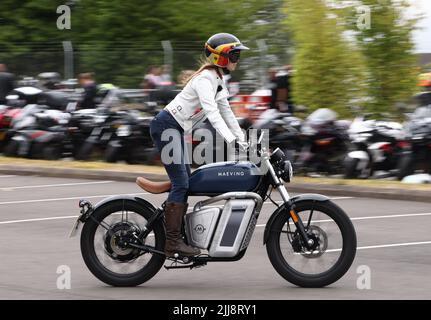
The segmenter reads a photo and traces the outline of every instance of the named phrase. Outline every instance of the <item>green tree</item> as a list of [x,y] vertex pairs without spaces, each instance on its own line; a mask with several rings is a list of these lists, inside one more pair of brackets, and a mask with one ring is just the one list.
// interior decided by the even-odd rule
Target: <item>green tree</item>
[[286,24],[291,32],[295,50],[294,52],[293,65],[295,72],[293,79],[293,98],[296,104],[307,106],[310,112],[319,108],[330,108],[336,111],[341,116],[350,116],[355,103],[363,96],[364,89],[363,85],[364,71],[362,58],[354,44],[348,41],[344,33],[344,29],[339,19],[323,0],[310,0],[305,2],[300,0],[285,0],[285,10],[287,17]]
[[63,71],[58,69],[58,66],[62,66],[62,40],[68,40],[71,35],[71,30],[65,30],[61,31],[57,29],[56,23],[59,16],[56,12],[58,6],[64,4],[64,1],[58,0],[39,0],[25,1],[18,3],[12,0],[2,0],[0,3],[0,59],[9,65],[10,69],[19,74],[32,74],[46,71],[39,68],[43,66],[54,71]]
[[355,6],[349,8],[347,16],[351,29],[355,31],[355,37],[366,62],[367,70],[368,94],[370,98],[366,109],[378,117],[388,113],[395,114],[401,112],[395,108],[396,103],[405,101],[411,97],[415,90],[416,78],[417,73],[416,58],[413,52],[412,32],[417,19],[409,19],[403,14],[409,5],[406,1],[384,0],[363,0],[356,3],[367,6],[370,10],[370,28],[357,28],[356,19],[357,14]]
[[[0,5],[0,60],[4,60],[14,72],[20,75],[35,75],[43,71],[63,71],[63,56],[62,41],[72,41],[75,54],[75,73],[91,71],[96,73],[97,82],[111,82],[124,87],[136,87],[150,64],[163,64],[163,52],[161,41],[170,39],[175,53],[175,72],[188,68],[196,68],[198,59],[203,51],[203,43],[211,35],[218,32],[227,32],[234,33],[244,41],[249,40],[252,49],[255,34],[266,36],[273,31],[271,17],[282,0],[246,0],[242,1],[216,0],[205,2],[198,0],[110,0],[71,0],[67,2],[72,8],[72,30],[57,30],[56,23],[59,14],[55,13],[58,6],[64,4],[65,0],[40,0],[24,1],[18,5],[15,0],[1,0]],[[269,19],[264,26],[252,24],[262,11]],[[243,57],[253,56],[253,51]]]

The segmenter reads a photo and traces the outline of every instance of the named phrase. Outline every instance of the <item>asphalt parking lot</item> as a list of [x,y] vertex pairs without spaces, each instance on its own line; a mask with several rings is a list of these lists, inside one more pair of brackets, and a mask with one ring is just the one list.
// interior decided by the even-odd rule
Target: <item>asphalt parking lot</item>
[[[85,197],[95,203],[110,195],[125,194],[138,194],[158,206],[164,201],[165,195],[146,194],[133,183],[63,178],[51,178],[35,176],[1,175],[0,180],[0,230],[2,242],[0,257],[0,299],[156,299],[160,300],[189,299],[269,299],[273,300],[308,299],[431,299],[431,279],[428,275],[431,263],[431,203],[350,197],[333,197],[334,201],[346,211],[352,220],[357,231],[358,249],[355,261],[346,275],[337,282],[326,288],[318,289],[305,289],[295,287],[279,276],[271,265],[262,242],[265,223],[276,207],[270,202],[265,204],[250,246],[244,258],[238,262],[220,263],[211,263],[202,268],[191,270],[161,270],[156,276],[143,285],[133,288],[113,288],[102,283],[87,270],[80,253],[79,237],[69,238],[69,232],[79,211],[78,200]],[[58,289],[57,284],[61,266],[67,266],[71,272],[70,289]],[[190,198],[190,205],[203,198]],[[276,201],[281,199],[274,193]]]

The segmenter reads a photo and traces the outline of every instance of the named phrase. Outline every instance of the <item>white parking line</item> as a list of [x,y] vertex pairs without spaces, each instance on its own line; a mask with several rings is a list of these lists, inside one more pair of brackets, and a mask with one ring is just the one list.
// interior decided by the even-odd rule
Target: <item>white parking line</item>
[[[354,197],[333,197],[329,199],[332,200],[339,200],[350,199],[354,199]],[[220,207],[220,205],[215,205],[211,206],[205,206],[205,208],[213,208]],[[265,201],[262,205],[273,204],[271,201]],[[188,212],[192,212],[193,210],[193,206],[188,209]],[[285,203],[284,202],[284,201],[274,201],[279,204]]]
[[[431,241],[424,241],[420,242],[407,242],[405,243],[387,244],[369,246],[365,246],[357,247],[357,250],[376,249],[381,248],[400,247],[405,246],[424,245],[431,244]],[[58,217],[42,218],[36,219],[16,220],[0,222],[0,225],[5,224],[9,224],[25,222],[46,221],[53,220],[70,219],[75,218],[75,219],[79,216],[60,216],[62,217]],[[327,253],[334,252],[338,252],[342,250],[340,249],[332,249],[324,251]]]
[[73,183],[58,184],[42,185],[23,186],[13,187],[1,187],[0,190],[5,191],[10,191],[18,189],[22,189],[39,188],[55,187],[70,186],[85,185],[98,184],[102,184],[111,183],[114,181],[97,181],[95,182]]
[[[70,200],[83,199],[100,198],[113,196],[120,195],[141,195],[152,194],[147,192],[146,192],[144,193],[120,194],[101,195],[91,196],[81,196],[75,197],[57,198],[40,199],[32,200],[26,200],[12,201],[0,202],[0,205],[21,204],[30,203],[58,201],[65,201]],[[350,199],[355,198],[353,197],[335,197],[329,199],[333,200],[337,200]],[[264,203],[265,204],[272,204],[269,201]],[[283,201],[277,201],[277,203],[283,203]],[[193,210],[192,206],[189,210],[189,212]],[[219,207],[217,206],[205,206],[208,207]]]
[[[413,214],[405,214],[389,215],[375,216],[355,217],[349,219],[352,220],[363,220],[378,219],[382,219],[399,218],[406,217],[425,216],[430,216],[431,214],[431,213],[417,213]],[[330,219],[326,219],[324,220],[313,220],[314,223],[319,222],[319,223],[326,222],[333,222],[335,221]],[[259,226],[266,226],[264,225],[256,225]]]
[[41,199],[31,200],[11,201],[5,202],[0,202],[0,205],[19,204],[27,203],[42,202],[60,201],[73,200],[83,199],[100,198],[115,196],[139,195],[141,195],[150,194],[148,193],[129,193],[127,194],[112,194],[106,195],[86,196],[73,197],[63,198]]
[[0,222],[0,225],[6,224],[10,224],[28,222],[37,222],[42,221],[57,220],[77,218],[78,216],[76,215],[74,216],[62,216],[43,218],[28,219],[20,220],[16,220],[4,221]]
[[17,175],[0,175],[0,178],[5,178],[14,177]]
[[[331,197],[328,199],[333,200],[342,200],[349,199],[353,199],[356,197]],[[283,201],[274,201],[278,204],[281,204],[285,202]],[[263,203],[265,204],[274,204],[270,201],[266,201],[266,202]]]
[[[397,218],[406,217],[429,216],[431,216],[431,213],[417,213],[415,214],[392,215],[360,217],[352,218],[350,219],[353,220],[359,220],[378,219]],[[4,224],[8,224],[26,222],[33,222],[51,220],[56,220],[65,219],[76,218],[79,216],[76,215],[72,216],[64,216],[52,217],[40,218],[28,219],[18,220],[4,221],[0,221],[0,225]],[[331,222],[334,220],[318,220],[312,222]],[[259,224],[255,226],[258,227],[264,227],[267,225],[265,224]],[[103,197],[101,196],[96,196],[99,197]]]
[[[381,248],[398,247],[405,246],[422,245],[431,244],[431,241],[425,241],[421,242],[409,242],[405,243],[389,244],[377,245],[371,246],[367,246],[357,247],[357,250],[374,249]],[[331,249],[329,250],[324,251],[326,252],[338,252],[342,250],[340,249]]]

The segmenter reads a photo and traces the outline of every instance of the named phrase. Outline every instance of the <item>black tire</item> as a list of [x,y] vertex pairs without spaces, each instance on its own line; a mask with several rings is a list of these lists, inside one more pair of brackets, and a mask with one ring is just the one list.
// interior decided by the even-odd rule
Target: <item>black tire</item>
[[310,200],[298,203],[295,207],[295,212],[301,216],[301,212],[305,212],[314,207],[314,211],[319,211],[332,218],[335,222],[341,234],[342,240],[342,250],[336,262],[327,271],[312,275],[299,272],[290,266],[286,261],[280,248],[280,239],[281,231],[286,222],[290,221],[290,215],[287,210],[278,216],[271,227],[271,231],[267,243],[267,253],[272,265],[282,277],[291,283],[301,287],[308,287],[312,288],[328,286],[341,278],[349,269],[352,264],[355,257],[357,240],[355,230],[349,218],[342,209],[330,201],[320,202],[314,202]]
[[[164,255],[153,254],[147,263],[139,270],[131,274],[126,275],[115,273],[108,269],[101,263],[96,254],[94,246],[94,240],[96,231],[99,226],[93,219],[89,219],[85,224],[81,233],[81,252],[85,263],[94,276],[103,282],[109,285],[123,287],[137,286],[151,279],[160,269],[163,265],[165,259]],[[102,221],[107,217],[113,213],[121,211],[135,212],[147,220],[151,217],[152,213],[136,203],[128,202],[113,202],[102,207],[96,210],[92,215],[95,220]],[[163,251],[165,242],[165,233],[163,225],[160,221],[153,224],[153,230],[155,241],[155,246],[156,250]],[[149,252],[144,255],[151,255]]]
[[358,178],[358,173],[357,169],[356,169],[359,162],[359,159],[357,159],[348,157],[345,159],[344,166],[345,171],[344,175],[346,179],[354,179]]
[[62,154],[61,146],[52,144],[53,145],[48,145],[43,148],[42,153],[43,159],[48,160],[58,160],[61,158]]
[[76,156],[76,160],[90,160],[92,156],[95,146],[93,143],[89,142],[84,142],[84,143],[77,153]]
[[19,144],[17,141],[13,140],[11,140],[6,146],[4,150],[4,155],[8,157],[17,157],[18,155]]
[[119,148],[116,147],[109,144],[106,149],[105,152],[104,157],[106,162],[110,163],[114,163],[118,161],[119,159]]
[[402,180],[405,177],[414,173],[414,160],[412,155],[408,154],[401,157],[398,163],[397,168],[398,168],[397,175],[398,180]]

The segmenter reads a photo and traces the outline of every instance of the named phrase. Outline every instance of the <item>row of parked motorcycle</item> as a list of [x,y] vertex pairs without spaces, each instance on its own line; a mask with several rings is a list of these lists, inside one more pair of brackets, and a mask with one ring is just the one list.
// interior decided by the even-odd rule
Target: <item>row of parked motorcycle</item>
[[[269,146],[274,149],[278,147],[288,155],[296,172],[306,174],[342,175],[348,178],[369,178],[380,172],[402,179],[420,169],[431,174],[431,106],[421,106],[416,109],[404,125],[398,122],[369,119],[365,116],[358,117],[351,121],[337,119],[337,114],[332,110],[324,108],[316,110],[304,120],[287,113],[281,113],[274,109],[263,111],[254,122],[246,118],[237,119],[244,129],[252,128],[269,130]],[[7,156],[54,160],[69,157],[78,160],[103,159],[109,162],[123,161],[133,164],[141,163],[154,164],[159,161],[159,155],[152,142],[149,132],[149,123],[158,110],[157,104],[145,103],[145,115],[138,109],[115,111],[103,102],[97,109],[75,110],[76,104],[70,94],[60,91],[44,91],[31,87],[15,88],[9,96],[7,105],[0,106],[0,151]],[[203,122],[198,128],[208,128],[217,139],[213,139],[215,156],[220,155],[218,141],[222,140],[208,122]],[[208,141],[193,140],[193,148]],[[226,158],[213,157],[219,162]]]
[[322,108],[313,112],[303,121],[297,118],[271,110],[266,111],[269,115],[262,114],[262,118],[266,118],[266,123],[258,123],[259,127],[270,129],[270,145],[282,148],[289,156],[296,170],[308,174],[329,174],[342,175],[346,178],[395,177],[400,180],[419,171],[431,174],[431,105],[417,107],[415,111],[408,115],[408,120],[403,124],[393,121],[387,121],[371,119],[364,115],[357,117],[352,121],[342,120],[337,120],[337,115],[333,110]]
[[[76,110],[76,101],[72,101],[70,94],[60,91],[44,91],[31,87],[16,88],[9,96],[7,105],[0,106],[0,149],[5,156],[38,159],[57,160],[63,158],[73,158],[77,160],[104,159],[109,162],[124,161],[131,163],[151,163],[156,157],[156,153],[149,135],[149,123],[152,116],[143,116],[141,111],[135,110],[114,111],[102,103],[97,109],[88,109]],[[147,110],[154,112],[154,106],[148,103]]]

